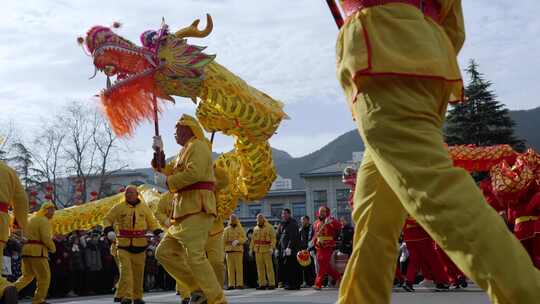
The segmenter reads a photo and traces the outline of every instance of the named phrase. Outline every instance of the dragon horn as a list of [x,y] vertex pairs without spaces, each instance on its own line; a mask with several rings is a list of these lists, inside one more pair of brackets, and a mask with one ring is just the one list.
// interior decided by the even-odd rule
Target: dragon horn
[[211,16],[208,14],[206,14],[207,18],[207,22],[206,27],[202,30],[198,30],[198,25],[200,21],[199,19],[195,20],[191,25],[180,30],[175,33],[176,38],[197,37],[202,38],[208,36],[211,32],[213,28],[213,22]]

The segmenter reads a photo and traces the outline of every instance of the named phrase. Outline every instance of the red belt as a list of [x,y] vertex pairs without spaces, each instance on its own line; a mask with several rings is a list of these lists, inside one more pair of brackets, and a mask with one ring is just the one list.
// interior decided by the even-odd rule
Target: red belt
[[128,238],[141,238],[145,237],[145,230],[119,230],[119,237]]
[[42,241],[36,240],[29,240],[28,239],[27,244],[32,244],[45,245]]
[[176,192],[182,192],[196,190],[205,190],[214,191],[215,183],[213,182],[199,182],[192,184],[181,189]]
[[256,240],[255,239],[254,244],[259,245],[267,245],[271,244],[271,241],[260,240]]
[[408,4],[416,7],[422,11],[425,15],[431,18],[438,23],[441,23],[440,4],[434,0],[342,0],[342,7],[347,17],[364,8],[366,8],[393,3],[399,3]]
[[4,202],[0,202],[0,212],[7,213],[8,213],[9,208],[10,206],[9,204]]

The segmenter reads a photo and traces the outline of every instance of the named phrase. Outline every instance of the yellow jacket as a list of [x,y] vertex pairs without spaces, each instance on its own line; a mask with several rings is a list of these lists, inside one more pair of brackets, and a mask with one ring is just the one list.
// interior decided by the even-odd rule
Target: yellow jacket
[[[451,101],[461,101],[463,92],[463,86],[457,56],[462,47],[465,37],[464,21],[462,11],[461,0],[437,0],[441,7],[441,19],[439,24],[429,17],[425,17],[419,9],[411,5],[400,3],[394,3],[366,8],[351,15],[340,30],[336,46],[338,78],[344,87],[350,106],[354,102],[366,77],[379,75],[418,76],[427,78],[445,80],[452,89]],[[354,79],[356,83],[350,83]]]
[[[26,226],[28,218],[28,199],[24,189],[15,171],[6,165],[4,162],[0,161],[0,202],[8,205],[13,208],[14,215],[19,227],[23,228]],[[6,242],[9,236],[9,215],[5,212],[0,212],[0,241]]]
[[[220,167],[214,167],[214,171],[216,180],[215,189],[215,194],[219,191],[228,186],[229,183],[227,171]],[[221,214],[218,214],[210,230],[209,235],[214,236],[224,231],[224,220]],[[217,205],[220,202],[216,202]],[[217,200],[217,195],[216,198]]]
[[174,161],[170,162],[162,171],[167,177],[167,185],[170,192],[174,193],[172,212],[172,218],[178,221],[187,216],[201,212],[204,212],[208,214],[217,215],[214,191],[203,189],[184,191],[180,191],[181,189],[199,182],[215,182],[214,172],[212,163],[211,150],[208,144],[205,140],[193,137],[180,152]]
[[110,209],[103,221],[104,227],[114,227],[115,231],[117,234],[116,242],[118,248],[137,247],[145,247],[148,245],[147,240],[145,235],[147,231],[154,231],[159,228],[159,226],[150,208],[145,203],[141,201],[134,206],[131,205],[125,201],[123,201]]
[[160,226],[165,230],[171,225],[170,221],[172,214],[172,202],[174,198],[174,194],[170,192],[165,192],[167,193],[162,194],[159,201],[155,214],[154,214]]
[[56,252],[56,248],[52,238],[52,226],[51,226],[48,218],[40,214],[31,216],[24,231],[24,235],[28,242],[23,245],[22,252],[22,257],[48,257],[48,252],[52,253]]
[[272,252],[276,245],[276,235],[274,230],[271,224],[270,224],[265,220],[263,227],[255,226],[253,230],[253,235],[250,244],[250,252],[261,253],[265,253]]
[[[243,252],[243,245],[246,240],[245,233],[242,225],[238,222],[236,227],[229,225],[224,229],[224,246],[225,252]],[[240,242],[235,246],[232,245],[232,243],[235,239]]]

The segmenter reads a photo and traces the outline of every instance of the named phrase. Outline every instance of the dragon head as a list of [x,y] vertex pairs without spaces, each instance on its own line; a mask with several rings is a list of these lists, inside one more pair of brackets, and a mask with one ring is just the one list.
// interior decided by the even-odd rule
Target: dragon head
[[191,25],[173,33],[169,32],[168,26],[163,22],[159,30],[147,30],[140,35],[141,47],[115,33],[111,27],[94,26],[87,33],[86,37],[80,39],[92,57],[96,72],[101,70],[107,77],[107,85],[100,95],[103,104],[116,133],[122,135],[131,133],[133,129],[133,122],[152,117],[152,105],[156,97],[173,101],[172,95],[192,98],[194,100],[199,95],[204,79],[204,67],[214,59],[215,55],[208,55],[201,52],[206,48],[187,44],[187,37],[207,37],[212,30],[213,26],[211,17],[207,14],[207,26],[202,30],[198,29],[199,20],[195,20]]

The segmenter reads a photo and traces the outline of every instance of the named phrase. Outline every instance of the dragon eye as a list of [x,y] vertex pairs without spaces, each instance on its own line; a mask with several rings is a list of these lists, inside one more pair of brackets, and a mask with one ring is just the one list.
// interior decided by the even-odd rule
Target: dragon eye
[[116,74],[117,69],[116,66],[112,65],[109,65],[105,66],[105,67],[103,71],[104,71],[104,72],[107,76],[111,76],[115,74]]

